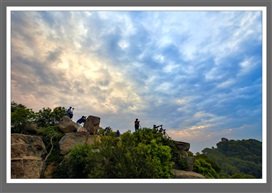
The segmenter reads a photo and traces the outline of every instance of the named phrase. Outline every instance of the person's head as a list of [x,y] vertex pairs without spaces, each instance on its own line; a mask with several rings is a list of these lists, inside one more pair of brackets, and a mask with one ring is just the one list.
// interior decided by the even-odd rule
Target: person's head
[[136,121],[138,121],[138,118],[136,118]]

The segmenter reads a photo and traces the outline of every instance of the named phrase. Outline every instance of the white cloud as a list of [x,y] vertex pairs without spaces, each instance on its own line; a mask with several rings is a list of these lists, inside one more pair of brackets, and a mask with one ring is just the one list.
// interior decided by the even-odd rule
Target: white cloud
[[175,64],[171,63],[170,63],[166,65],[165,65],[163,69],[163,71],[167,73],[171,73],[175,72],[175,70],[179,68],[180,65]]
[[[234,134],[236,128],[243,124],[233,118],[229,110],[231,104],[237,113],[245,109],[237,105],[241,99],[258,103],[259,90],[261,83],[261,77],[257,77],[254,86],[247,84],[241,76],[261,67],[256,55],[249,56],[245,42],[259,43],[260,30],[258,21],[260,17],[259,13],[215,12],[167,12],[141,12],[136,14],[128,12],[94,12],[48,12],[47,16],[42,16],[38,13],[18,13],[12,23],[12,97],[16,102],[20,102],[37,110],[45,106],[74,106],[76,115],[75,119],[83,114],[91,114],[101,116],[103,125],[110,124],[125,130],[127,125],[133,125],[133,118],[138,117],[143,125],[151,126],[155,123],[162,122],[168,127],[169,134],[177,139],[191,141],[201,141],[205,135],[207,141],[212,141],[231,130]],[[259,105],[243,111],[248,114],[253,108],[255,117],[260,116]],[[230,88],[227,94],[223,88]],[[243,86],[239,85],[243,80]]]
[[217,85],[218,88],[227,88],[233,85],[234,83],[235,85],[235,80],[233,79],[229,79]]
[[240,73],[239,71],[238,76],[244,75],[250,72],[252,72],[252,71],[257,65],[257,64],[261,62],[261,61],[256,60],[253,56],[249,57],[244,58],[244,60],[243,61],[239,63],[239,65],[241,68]]

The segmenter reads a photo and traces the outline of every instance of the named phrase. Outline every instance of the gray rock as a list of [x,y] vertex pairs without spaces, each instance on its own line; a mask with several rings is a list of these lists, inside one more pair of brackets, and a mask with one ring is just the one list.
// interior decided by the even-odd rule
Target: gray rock
[[179,141],[174,141],[176,145],[181,156],[187,160],[188,166],[188,170],[192,171],[193,169],[193,167],[195,159],[193,157],[189,157],[188,154],[190,147],[190,143]]
[[74,133],[67,133],[63,136],[59,142],[60,152],[61,154],[65,154],[69,152],[74,146],[81,144],[86,144],[84,143],[90,144],[94,144],[95,141],[100,141],[100,136],[94,135],[90,135],[89,133],[81,132],[76,132]]
[[37,136],[18,134],[12,134],[11,137],[11,178],[40,178],[42,174],[44,166],[45,166],[44,158],[47,154],[45,146],[41,138]]
[[178,149],[181,150],[188,152],[190,148],[190,143],[179,141],[174,141],[176,144]]
[[76,132],[78,129],[78,124],[72,121],[68,116],[64,116],[60,121],[59,126],[60,131],[64,133]]
[[100,119],[100,117],[96,117],[96,116],[89,115],[85,122],[83,127],[91,134],[94,134],[92,135],[96,134],[99,129]]
[[182,170],[173,169],[174,177],[172,178],[187,179],[204,179],[206,178],[202,175],[198,173],[190,171],[186,171]]

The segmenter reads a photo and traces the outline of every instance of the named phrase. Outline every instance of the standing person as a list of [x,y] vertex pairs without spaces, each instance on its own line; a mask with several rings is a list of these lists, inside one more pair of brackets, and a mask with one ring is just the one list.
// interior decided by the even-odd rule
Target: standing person
[[73,118],[73,114],[74,108],[72,108],[70,112],[70,118],[72,119]]
[[135,132],[139,130],[140,122],[136,117],[135,123],[134,121],[135,128]]
[[71,111],[72,107],[69,107],[67,111],[66,110],[66,115],[71,118]]
[[70,117],[71,120],[73,116],[73,112],[74,108],[70,107],[69,107],[66,113],[67,113],[67,116]]
[[116,135],[116,137],[120,137],[120,132],[121,131],[117,130]]

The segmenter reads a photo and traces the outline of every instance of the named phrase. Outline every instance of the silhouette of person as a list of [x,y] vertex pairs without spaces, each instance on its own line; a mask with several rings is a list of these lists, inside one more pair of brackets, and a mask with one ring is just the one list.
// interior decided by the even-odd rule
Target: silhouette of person
[[116,137],[120,137],[120,132],[121,131],[117,130],[116,135]]
[[135,123],[134,121],[135,128],[135,132],[139,130],[140,122],[136,117]]

